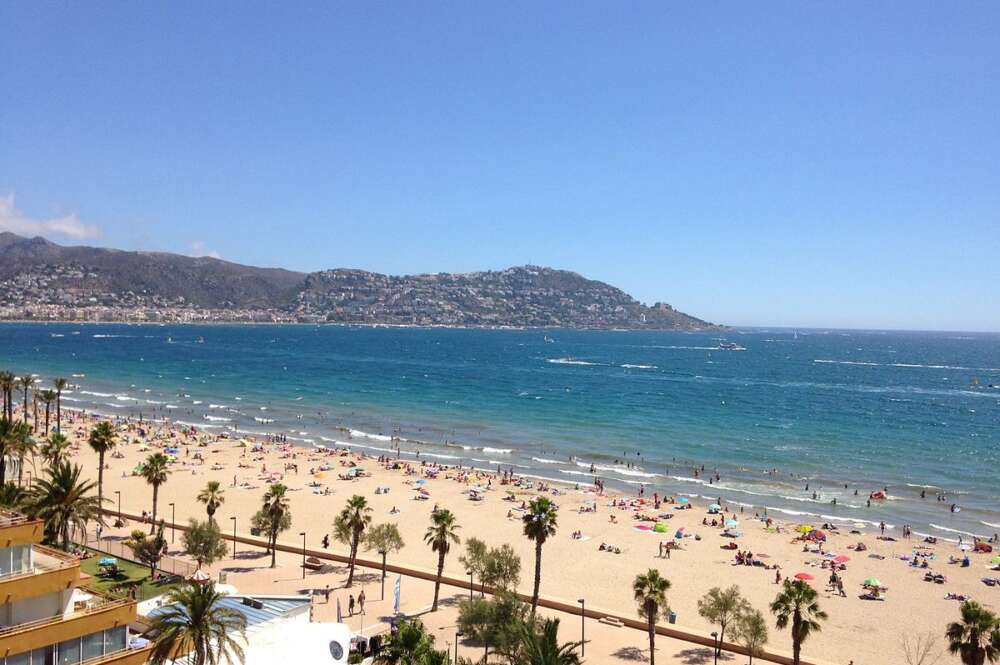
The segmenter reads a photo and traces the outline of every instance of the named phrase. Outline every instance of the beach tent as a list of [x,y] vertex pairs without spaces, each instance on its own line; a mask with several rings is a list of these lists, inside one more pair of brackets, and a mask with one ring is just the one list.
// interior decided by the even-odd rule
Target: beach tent
[[711,511],[717,511],[721,510],[721,506],[717,503],[713,503],[708,506],[708,510]]
[[814,527],[808,524],[799,525],[797,530],[801,533],[805,534],[813,531]]

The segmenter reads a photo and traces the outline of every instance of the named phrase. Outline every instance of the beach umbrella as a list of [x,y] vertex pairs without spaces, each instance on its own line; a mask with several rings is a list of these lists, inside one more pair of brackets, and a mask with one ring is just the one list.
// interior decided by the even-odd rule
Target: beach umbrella
[[794,575],[795,579],[803,581],[809,581],[814,579],[814,576],[808,573],[804,572],[800,572]]
[[734,519],[727,519],[725,522],[725,526],[730,527],[736,526],[738,525],[738,521]]
[[415,481],[416,486],[417,485],[421,485],[426,484],[427,481],[424,479],[419,479]]
[[687,497],[682,496],[677,498],[677,503],[685,504],[690,502],[689,501],[688,497]]
[[675,533],[674,539],[679,539],[683,538],[684,534],[684,529],[685,528],[681,527]]
[[98,565],[101,566],[111,566],[117,564],[117,560],[112,557],[104,557],[99,560]]
[[836,557],[832,560],[836,563],[844,563],[850,560],[850,557],[845,555],[840,555]]
[[809,537],[815,540],[820,540],[825,541],[827,536],[824,531],[818,530],[814,530],[809,533]]
[[653,530],[657,533],[666,533],[666,527],[664,524],[660,523],[656,523]]
[[881,581],[877,578],[867,578],[863,583],[864,586],[869,586],[876,587],[881,586]]
[[814,530],[814,526],[807,524],[799,525],[797,530],[801,533],[808,533]]
[[998,555],[992,558],[992,564],[996,565],[1000,565],[1000,555]]
[[716,503],[713,503],[708,506],[709,511],[710,510],[714,510],[716,511],[721,509],[720,505]]

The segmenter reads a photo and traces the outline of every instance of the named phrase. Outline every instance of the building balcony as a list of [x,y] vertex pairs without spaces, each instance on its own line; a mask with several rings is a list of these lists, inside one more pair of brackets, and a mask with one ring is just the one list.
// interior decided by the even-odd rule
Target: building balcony
[[106,655],[83,661],[78,665],[140,665],[148,660],[153,648],[154,644],[150,644],[140,648],[128,648],[113,652]]
[[22,514],[4,510],[0,512],[0,547],[9,547],[20,545],[41,543],[44,535],[44,523],[40,520],[28,518]]
[[0,627],[0,653],[18,653],[62,642],[77,637],[120,626],[126,626],[137,618],[136,603],[128,599],[116,599],[96,595],[84,605],[58,615],[4,627]]
[[33,564],[31,568],[0,576],[0,604],[12,603],[24,599],[69,589],[76,585],[80,578],[80,563],[78,559],[59,550],[39,545],[34,545],[32,554]]

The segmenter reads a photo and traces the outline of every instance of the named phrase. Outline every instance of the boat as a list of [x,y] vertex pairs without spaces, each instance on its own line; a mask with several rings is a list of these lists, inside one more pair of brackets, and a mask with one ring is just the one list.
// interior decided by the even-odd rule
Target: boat
[[745,351],[746,348],[732,342],[723,341],[719,343],[719,349],[729,351]]
[[554,339],[548,336],[544,336],[544,342],[547,343],[554,343],[555,341]]

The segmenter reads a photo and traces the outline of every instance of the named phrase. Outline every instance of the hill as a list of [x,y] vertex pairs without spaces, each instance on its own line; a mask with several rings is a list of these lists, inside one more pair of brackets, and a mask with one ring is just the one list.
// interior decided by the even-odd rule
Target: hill
[[691,330],[717,327],[660,303],[647,307],[616,287],[567,271],[535,266],[521,266],[499,271],[392,276],[352,269],[336,269],[310,273],[246,266],[214,258],[60,245],[39,237],[27,238],[0,232],[0,318],[50,320],[171,321],[295,321],[366,324],[667,329]]

